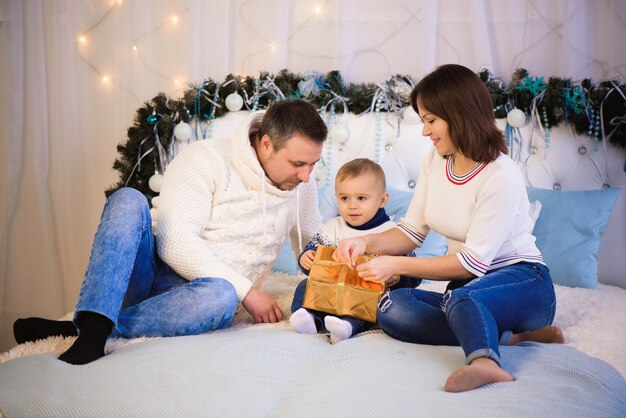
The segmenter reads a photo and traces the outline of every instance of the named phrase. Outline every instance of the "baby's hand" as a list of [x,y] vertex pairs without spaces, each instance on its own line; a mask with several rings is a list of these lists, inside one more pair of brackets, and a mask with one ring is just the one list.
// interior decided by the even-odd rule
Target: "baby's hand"
[[300,258],[300,262],[301,266],[307,270],[310,270],[314,260],[315,256],[315,251],[313,250],[309,250],[302,254]]

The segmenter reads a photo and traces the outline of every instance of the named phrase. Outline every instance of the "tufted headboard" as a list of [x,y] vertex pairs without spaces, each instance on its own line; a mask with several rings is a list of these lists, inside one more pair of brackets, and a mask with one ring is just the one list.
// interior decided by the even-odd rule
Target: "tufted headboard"
[[[379,162],[385,170],[388,187],[404,191],[411,191],[415,184],[421,161],[432,147],[430,140],[421,135],[422,126],[418,117],[412,109],[405,109],[405,113],[400,122],[396,113],[391,114],[370,112],[362,115],[338,114],[323,151],[322,160],[315,170],[318,186],[332,188],[334,176],[339,167],[348,160],[358,157],[367,157]],[[551,129],[547,148],[542,128],[528,121],[512,138],[512,157],[517,160],[529,187],[557,191],[604,190],[608,188],[622,189],[626,184],[626,174],[624,170],[626,151],[601,142],[596,148],[591,137],[574,135],[570,127],[561,126]],[[547,238],[558,238],[560,233],[565,232],[564,239],[553,246],[563,247],[564,254],[558,259],[566,259],[569,253],[567,245],[571,238],[564,229],[578,229],[576,222],[584,224],[595,234],[601,237],[597,271],[600,282],[626,288],[626,195],[618,190],[614,190],[617,200],[604,211],[608,221],[602,234],[603,225],[596,225],[592,222],[599,216],[593,204],[599,197],[593,193],[574,196],[574,200],[562,199],[563,194],[554,194],[560,203],[551,209],[561,210],[564,218],[575,212],[579,217],[574,219],[574,224],[568,224],[555,217],[547,218],[551,208],[543,207],[537,225],[542,223],[548,234]],[[217,120],[214,127],[214,138],[228,137],[245,118],[248,112],[229,112],[226,116]],[[505,130],[506,120],[498,120],[499,127]],[[586,256],[591,250],[583,250]]]

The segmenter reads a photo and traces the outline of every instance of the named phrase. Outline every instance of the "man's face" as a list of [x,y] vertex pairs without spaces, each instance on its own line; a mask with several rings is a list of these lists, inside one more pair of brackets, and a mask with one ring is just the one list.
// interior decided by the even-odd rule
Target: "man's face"
[[257,150],[257,154],[260,162],[267,176],[279,189],[286,190],[292,190],[302,182],[308,182],[310,175],[314,168],[315,164],[319,161],[322,150],[323,144],[314,142],[310,140],[306,137],[296,133],[290,139],[286,141],[285,145],[276,152],[268,135],[264,135],[260,140]]

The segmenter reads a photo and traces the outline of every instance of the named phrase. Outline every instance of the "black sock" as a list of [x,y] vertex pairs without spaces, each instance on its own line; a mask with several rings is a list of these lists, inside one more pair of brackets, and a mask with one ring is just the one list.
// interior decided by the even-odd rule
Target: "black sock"
[[79,324],[80,332],[78,338],[68,350],[59,356],[59,359],[70,364],[80,365],[89,363],[104,356],[104,347],[108,336],[111,332],[112,328],[112,322],[107,318],[99,314],[91,312],[83,312],[79,319]]
[[34,317],[23,319],[18,319],[14,322],[13,327],[14,337],[18,344],[30,341],[34,341],[47,338],[51,336],[61,336],[65,337],[78,335],[77,329],[71,321],[57,321]]

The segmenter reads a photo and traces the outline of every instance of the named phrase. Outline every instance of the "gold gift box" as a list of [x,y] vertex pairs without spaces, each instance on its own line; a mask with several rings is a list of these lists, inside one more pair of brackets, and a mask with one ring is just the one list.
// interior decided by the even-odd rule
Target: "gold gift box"
[[[357,271],[342,263],[335,262],[332,257],[335,248],[320,245],[317,249],[314,261],[309,273],[306,288],[303,307],[339,316],[345,315],[361,319],[370,322],[376,322],[377,303],[385,290],[385,284],[363,280],[358,276]],[[357,264],[370,260],[373,256],[361,255],[357,260]]]

